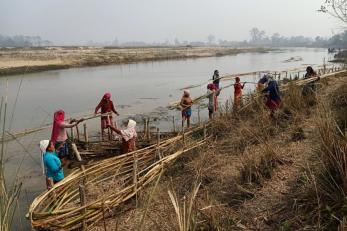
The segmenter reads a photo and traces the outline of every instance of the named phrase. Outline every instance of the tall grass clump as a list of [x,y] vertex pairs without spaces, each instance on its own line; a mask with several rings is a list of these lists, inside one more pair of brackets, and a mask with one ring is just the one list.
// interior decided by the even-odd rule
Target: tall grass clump
[[344,226],[347,216],[347,142],[347,138],[336,122],[331,112],[321,107],[318,112],[318,116],[316,122],[319,134],[319,144],[317,151],[319,161],[317,166],[311,167],[308,168],[308,179],[306,187],[306,193],[303,198],[308,214],[309,223],[317,227],[314,227],[321,230],[337,230],[339,226]]
[[5,134],[6,123],[7,105],[7,96],[1,98],[0,111],[0,120],[1,136],[0,163],[0,231],[6,231],[11,229],[13,223],[13,219],[16,211],[16,207],[20,192],[21,188],[21,184],[14,180],[13,184],[9,188],[5,178],[5,165],[4,163],[6,151],[6,144],[4,140]]
[[172,189],[172,191],[168,191],[169,196],[172,203],[175,211],[178,229],[180,231],[191,231],[196,230],[197,224],[197,215],[194,211],[193,207],[195,202],[195,199],[199,190],[201,183],[195,185],[188,201],[187,201],[185,197],[183,199],[183,203],[179,203],[179,199]]

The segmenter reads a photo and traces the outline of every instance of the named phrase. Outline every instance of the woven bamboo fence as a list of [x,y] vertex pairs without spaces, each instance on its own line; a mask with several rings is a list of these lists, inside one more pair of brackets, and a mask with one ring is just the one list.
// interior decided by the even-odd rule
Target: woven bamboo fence
[[164,169],[177,159],[181,155],[204,144],[206,140],[206,132],[207,126],[206,125],[196,127],[175,137],[162,141],[155,145],[136,151],[104,160],[80,170],[75,170],[62,181],[55,185],[50,190],[43,193],[34,200],[30,206],[28,215],[33,229],[64,230],[71,230],[81,228],[91,227],[104,217],[105,209],[109,210],[118,206],[122,203],[133,197],[147,185],[151,183],[160,173]]

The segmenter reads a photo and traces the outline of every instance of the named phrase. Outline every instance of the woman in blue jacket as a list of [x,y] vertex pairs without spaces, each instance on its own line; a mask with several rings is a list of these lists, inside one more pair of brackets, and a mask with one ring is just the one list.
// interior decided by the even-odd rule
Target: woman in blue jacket
[[[40,146],[41,150],[43,153],[43,159],[44,171],[47,179],[51,178],[52,179],[54,184],[55,184],[64,179],[64,175],[63,170],[60,159],[58,157],[55,151],[54,144],[50,141],[46,140],[40,142]],[[50,186],[47,180],[47,188],[51,187]]]

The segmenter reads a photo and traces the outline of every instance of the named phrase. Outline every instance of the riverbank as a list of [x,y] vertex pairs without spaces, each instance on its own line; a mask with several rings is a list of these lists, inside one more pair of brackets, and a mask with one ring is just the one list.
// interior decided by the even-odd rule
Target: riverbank
[[[276,122],[268,119],[270,113],[255,102],[253,106],[239,114],[228,114],[215,120],[213,124],[214,133],[207,149],[202,149],[183,156],[163,174],[159,181],[139,194],[137,200],[132,200],[121,208],[112,212],[113,217],[100,223],[96,230],[103,230],[104,226],[119,227],[119,230],[135,230],[139,227],[143,230],[176,230],[183,222],[200,230],[300,230],[304,229],[317,230],[321,227],[345,230],[345,214],[343,210],[344,197],[337,197],[345,193],[342,181],[334,181],[340,176],[336,169],[345,170],[345,160],[336,158],[345,155],[346,138],[336,126],[335,122],[326,119],[334,116],[339,125],[345,123],[345,114],[340,114],[340,110],[346,102],[342,100],[346,94],[346,75],[322,80],[319,84],[318,97],[301,99],[302,87],[292,85],[284,98],[284,107],[275,114]],[[333,149],[325,150],[331,147],[324,141],[329,141]],[[337,175],[329,175],[329,171],[333,171]],[[335,219],[330,219],[333,214]],[[335,208],[330,210],[325,208]]]
[[260,53],[267,52],[271,50],[267,48],[236,48],[214,47],[176,47],[130,48],[102,47],[104,48],[92,47],[43,47],[41,48],[4,48],[0,49],[0,76],[20,74],[52,70],[64,69],[76,67],[86,67],[117,64],[123,64],[159,60],[182,59],[234,55],[241,53],[255,52]]

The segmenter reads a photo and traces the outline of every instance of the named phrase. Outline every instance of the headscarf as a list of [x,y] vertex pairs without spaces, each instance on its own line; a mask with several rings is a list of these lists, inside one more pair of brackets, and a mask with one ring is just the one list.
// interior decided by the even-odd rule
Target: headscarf
[[54,144],[55,143],[59,135],[59,132],[61,123],[63,123],[65,119],[65,112],[63,110],[59,110],[54,113],[54,119],[52,132],[51,136],[51,140]]
[[136,126],[136,122],[133,120],[129,119],[127,127],[125,130],[121,130],[122,137],[125,141],[129,141],[130,139],[135,138],[137,137],[137,133],[135,128]]
[[39,144],[39,145],[41,152],[41,165],[43,173],[44,174],[45,174],[45,170],[43,156],[46,151],[47,148],[49,144],[49,140],[41,140]]
[[104,100],[109,100],[111,97],[111,93],[108,92],[104,94],[103,99]]
[[183,91],[184,95],[184,96],[189,97],[190,95],[190,91],[187,89],[186,89]]

